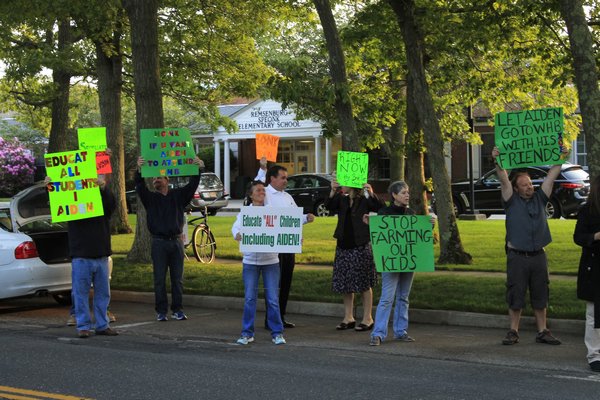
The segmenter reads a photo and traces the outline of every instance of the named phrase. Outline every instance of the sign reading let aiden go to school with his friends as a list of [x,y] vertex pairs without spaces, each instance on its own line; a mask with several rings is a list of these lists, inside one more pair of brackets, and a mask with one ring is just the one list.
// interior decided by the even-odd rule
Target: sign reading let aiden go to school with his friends
[[49,193],[51,217],[53,222],[69,221],[94,217],[104,215],[100,190],[97,183],[97,177],[95,153],[86,151],[71,151],[69,152],[53,153],[45,155],[46,172],[51,181],[46,187]]
[[495,115],[495,142],[500,154],[496,160],[503,169],[510,169],[529,166],[563,164],[565,160],[562,155],[564,127],[563,108],[547,108],[543,109],[529,110],[514,112],[502,112]]
[[368,175],[368,154],[355,152],[339,151],[337,155],[337,160],[336,181],[342,186],[357,188],[362,188],[365,183],[367,183]]
[[249,206],[241,208],[240,249],[241,252],[274,253],[301,253],[302,239],[302,229],[303,209],[299,207],[254,207]]
[[433,231],[429,216],[413,215],[380,215],[369,217],[369,227],[374,259],[377,272],[434,272],[434,264]]
[[140,136],[141,155],[144,159],[144,164],[141,169],[141,173],[142,177],[172,176],[192,176],[198,174],[198,166],[194,164],[195,152],[193,148],[190,134],[188,129],[183,128],[162,128],[158,129],[141,129]]

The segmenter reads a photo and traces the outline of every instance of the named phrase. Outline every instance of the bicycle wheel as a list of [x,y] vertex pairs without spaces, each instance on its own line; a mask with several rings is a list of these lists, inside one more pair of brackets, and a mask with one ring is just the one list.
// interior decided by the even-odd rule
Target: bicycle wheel
[[205,224],[201,224],[196,226],[193,232],[192,238],[193,248],[194,254],[197,260],[203,263],[210,263],[214,261],[216,244],[213,234]]

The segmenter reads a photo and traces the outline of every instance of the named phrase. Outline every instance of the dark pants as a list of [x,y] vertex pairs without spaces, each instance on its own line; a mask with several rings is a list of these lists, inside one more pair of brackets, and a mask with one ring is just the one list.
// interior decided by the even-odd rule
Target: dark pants
[[154,238],[152,242],[151,255],[153,263],[153,267],[155,298],[155,309],[157,313],[167,314],[168,308],[168,301],[166,285],[166,276],[168,268],[170,274],[172,303],[171,310],[175,312],[182,310],[183,283],[183,259],[184,255],[181,241],[177,239],[173,240],[166,240]]
[[282,320],[283,320],[286,313],[286,309],[292,281],[294,268],[295,264],[295,256],[294,252],[289,254],[279,254],[279,261],[281,274],[280,275],[280,282],[279,303]]

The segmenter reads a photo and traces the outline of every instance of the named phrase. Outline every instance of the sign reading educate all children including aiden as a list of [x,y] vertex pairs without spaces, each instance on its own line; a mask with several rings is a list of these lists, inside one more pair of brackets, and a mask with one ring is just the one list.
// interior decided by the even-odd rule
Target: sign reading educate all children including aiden
[[564,127],[563,108],[546,108],[544,109],[529,110],[514,112],[502,112],[495,115],[495,142],[500,154],[497,158],[497,162],[504,169],[510,169],[529,166],[562,164],[566,161],[562,156]]
[[252,207],[248,206],[241,209],[240,252],[275,253],[301,253],[302,241],[302,229],[303,209],[299,207]]
[[99,174],[108,174],[112,173],[112,168],[110,162],[110,157],[104,152],[107,148],[106,129],[105,127],[96,127],[92,128],[81,128],[77,130],[79,146],[79,150],[84,150],[90,153],[95,152],[96,156],[97,172]]
[[195,152],[192,145],[192,140],[188,129],[182,128],[162,128],[158,129],[141,129],[140,136],[141,155],[144,159],[144,165],[142,165],[141,172],[142,177],[173,176],[192,176],[198,174],[198,166],[194,164]]
[[69,221],[94,217],[104,215],[100,190],[97,183],[97,174],[95,156],[94,152],[79,150],[67,152],[45,154],[45,160],[46,172],[52,181],[46,186],[49,193],[51,217],[53,222]]
[[410,215],[382,215],[369,217],[369,227],[374,259],[377,272],[434,272],[434,260],[433,233],[430,216]]
[[256,133],[256,158],[260,159],[265,156],[268,161],[276,162],[279,140],[280,139],[278,136],[266,134],[262,134]]
[[368,154],[355,152],[339,151],[337,154],[337,160],[336,181],[342,186],[357,188],[362,188],[365,183],[367,183],[368,175]]

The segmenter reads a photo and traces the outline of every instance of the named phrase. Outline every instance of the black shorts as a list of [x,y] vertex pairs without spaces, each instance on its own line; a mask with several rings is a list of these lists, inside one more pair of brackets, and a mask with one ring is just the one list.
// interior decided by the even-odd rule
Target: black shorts
[[546,253],[542,252],[537,255],[530,257],[516,253],[512,251],[508,251],[507,256],[507,281],[506,300],[509,308],[513,310],[522,310],[525,306],[525,297],[528,288],[530,293],[530,299],[532,308],[538,310],[546,308],[548,304],[549,292],[549,280]]

